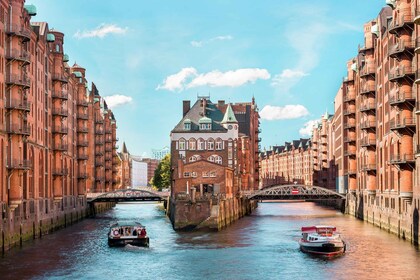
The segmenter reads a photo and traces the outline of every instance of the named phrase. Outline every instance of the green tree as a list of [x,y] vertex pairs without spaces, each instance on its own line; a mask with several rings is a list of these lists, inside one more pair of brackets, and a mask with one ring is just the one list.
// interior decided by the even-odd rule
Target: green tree
[[170,186],[170,167],[171,169],[170,162],[170,156],[168,153],[161,161],[158,165],[157,169],[155,170],[153,178],[151,180],[150,184],[159,190],[161,190]]

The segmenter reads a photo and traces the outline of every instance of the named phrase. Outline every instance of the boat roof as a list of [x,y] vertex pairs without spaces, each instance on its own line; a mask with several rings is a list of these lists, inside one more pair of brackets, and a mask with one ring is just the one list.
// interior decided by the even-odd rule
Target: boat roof
[[317,226],[302,227],[301,230],[303,232],[314,232],[323,229],[331,229],[333,231],[337,230],[335,226],[327,225],[315,225]]
[[144,227],[140,222],[136,221],[117,221],[112,223],[111,222],[110,227],[121,226],[139,226]]

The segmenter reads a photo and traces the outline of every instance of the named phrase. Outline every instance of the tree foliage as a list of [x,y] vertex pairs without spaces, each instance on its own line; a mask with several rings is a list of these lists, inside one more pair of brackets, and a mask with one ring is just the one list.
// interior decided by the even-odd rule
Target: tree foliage
[[162,159],[154,173],[154,175],[150,182],[152,186],[153,186],[159,190],[170,187],[170,171],[171,167],[170,158],[170,154],[168,154]]

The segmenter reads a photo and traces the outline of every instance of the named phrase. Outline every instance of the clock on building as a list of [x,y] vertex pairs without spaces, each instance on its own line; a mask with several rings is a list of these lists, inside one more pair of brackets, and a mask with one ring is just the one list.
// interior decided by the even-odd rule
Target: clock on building
[[228,129],[230,130],[234,127],[232,125],[228,125]]

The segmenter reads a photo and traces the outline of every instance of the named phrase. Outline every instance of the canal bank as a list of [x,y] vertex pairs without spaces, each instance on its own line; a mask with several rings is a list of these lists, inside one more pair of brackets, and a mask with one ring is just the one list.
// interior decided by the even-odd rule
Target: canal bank
[[7,251],[16,246],[24,246],[25,241],[36,239],[61,229],[72,225],[95,213],[101,213],[112,208],[116,204],[109,202],[96,203],[92,209],[87,202],[85,196],[72,199],[64,199],[59,202],[52,200],[35,200],[31,201],[27,204],[25,203],[13,210],[9,209],[6,204],[2,205],[4,210],[3,213],[3,220],[0,226],[0,247],[3,254]]

